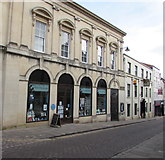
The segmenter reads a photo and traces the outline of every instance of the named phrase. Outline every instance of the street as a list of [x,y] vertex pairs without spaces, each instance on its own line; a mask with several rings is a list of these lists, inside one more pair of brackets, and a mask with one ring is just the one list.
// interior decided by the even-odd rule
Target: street
[[[78,134],[56,138],[50,138],[34,140],[32,139],[32,143],[25,143],[24,145],[6,148],[3,149],[3,158],[109,158],[113,157],[138,145],[157,135],[162,134],[163,130],[163,123],[162,119],[156,119],[158,120],[153,120],[135,124],[124,126],[95,131],[86,133]],[[159,145],[158,148],[162,150],[164,149],[159,147],[164,145],[156,143],[150,145]],[[163,139],[159,139],[163,144]],[[157,147],[154,146],[155,150]]]

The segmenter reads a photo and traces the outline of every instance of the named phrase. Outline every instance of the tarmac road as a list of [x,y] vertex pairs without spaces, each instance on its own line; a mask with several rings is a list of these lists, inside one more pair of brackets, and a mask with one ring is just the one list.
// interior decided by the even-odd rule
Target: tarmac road
[[[37,140],[35,142],[18,146],[6,148],[3,151],[3,158],[103,158],[120,157],[125,156],[124,157],[128,156],[128,151],[131,149],[138,149],[135,147],[141,145],[141,149],[146,146],[142,143],[148,143],[148,145],[153,146],[155,153],[162,153],[156,155],[157,158],[161,158],[163,149],[163,136],[158,135],[162,135],[163,129],[163,123],[162,119],[158,119],[130,125],[117,127],[115,128],[111,128],[85,133],[78,134],[67,136],[55,138],[53,139],[49,138]],[[154,150],[147,151],[148,158],[153,158],[153,151]],[[149,138],[152,141],[148,142]],[[132,158],[134,155],[132,151]],[[152,152],[151,156],[148,154]],[[141,154],[141,159],[143,156]],[[144,158],[146,158],[145,154]],[[156,140],[159,139],[159,141]],[[158,151],[155,150],[158,149]]]

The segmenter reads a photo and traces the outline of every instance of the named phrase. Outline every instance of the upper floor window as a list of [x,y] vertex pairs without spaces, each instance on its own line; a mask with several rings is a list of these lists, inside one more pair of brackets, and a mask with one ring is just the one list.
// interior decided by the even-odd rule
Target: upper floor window
[[151,72],[150,74],[150,81],[151,79]]
[[135,65],[135,76],[138,76],[138,66]]
[[127,97],[130,97],[130,84],[127,84]]
[[71,41],[73,38],[72,39],[73,35],[73,31],[75,28],[74,24],[73,23],[73,22],[68,19],[63,19],[59,21],[60,37],[61,46],[60,47],[61,52],[61,56],[65,58],[70,58],[71,56]]
[[141,78],[144,78],[144,71],[145,70],[141,69]]
[[141,87],[141,97],[143,97],[143,87]]
[[118,48],[119,48],[117,43],[115,42],[111,42],[110,45],[110,49],[111,53],[110,51],[111,55],[111,63],[110,61],[111,69],[114,70],[117,68],[116,64],[117,64],[116,60],[117,62],[117,56]]
[[97,57],[98,62],[98,66],[103,67],[104,59],[105,59],[104,55],[107,41],[105,37],[101,36],[99,36],[96,38],[97,48],[97,53],[98,59]]
[[62,31],[61,34],[61,56],[64,57],[69,58],[70,44],[70,33],[69,33]]
[[146,79],[148,79],[148,71],[146,71]]
[[37,51],[41,52],[45,52],[45,47],[46,33],[46,24],[37,20],[36,22],[35,33],[35,40],[34,49]]
[[115,69],[116,64],[115,63],[115,55],[116,55],[115,51],[112,51],[111,54],[111,69]]
[[102,46],[98,46],[98,66],[103,66],[103,47]]
[[32,10],[32,24],[34,28],[33,32],[34,34],[34,39],[32,38],[34,46],[35,47],[33,47],[35,51],[42,52],[46,52],[47,50],[46,46],[47,42],[49,39],[46,38],[49,37],[48,34],[50,30],[51,22],[53,18],[52,14],[46,9],[42,7],[37,7],[33,9]]
[[128,62],[128,73],[131,74],[131,64],[132,63]]
[[82,62],[87,63],[88,61],[88,40],[86,40],[82,39]]
[[137,87],[138,86],[134,85],[134,89],[135,97],[137,97]]
[[146,97],[148,97],[148,88],[146,88]]

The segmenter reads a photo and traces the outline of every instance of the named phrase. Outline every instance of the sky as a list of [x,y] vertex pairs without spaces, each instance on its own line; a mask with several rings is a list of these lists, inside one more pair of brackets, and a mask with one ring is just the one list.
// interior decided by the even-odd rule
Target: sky
[[115,26],[128,34],[124,38],[124,47],[128,46],[131,51],[125,53],[140,62],[151,64],[160,69],[161,76],[165,78],[163,75],[163,0],[73,0],[76,2],[97,15]]

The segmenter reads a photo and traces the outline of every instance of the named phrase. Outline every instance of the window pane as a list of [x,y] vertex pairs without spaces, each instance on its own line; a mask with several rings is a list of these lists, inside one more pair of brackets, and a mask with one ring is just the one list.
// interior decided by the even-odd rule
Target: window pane
[[66,57],[70,56],[69,55],[69,44],[70,46],[69,42],[70,34],[66,32],[63,32],[62,30],[61,37],[61,56]]
[[45,48],[45,44],[46,32],[46,24],[39,21],[36,21],[35,34],[35,38],[34,49],[41,52],[44,52]]

